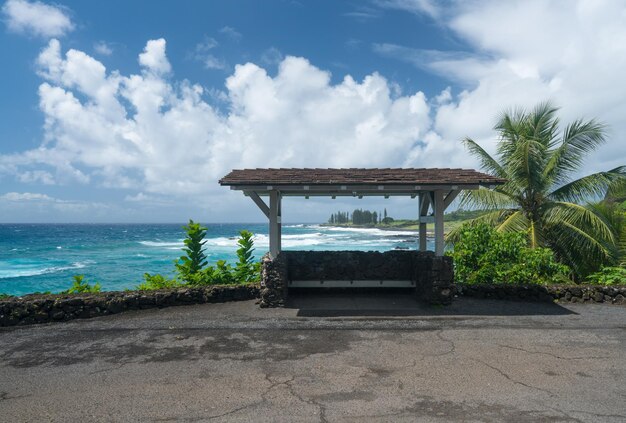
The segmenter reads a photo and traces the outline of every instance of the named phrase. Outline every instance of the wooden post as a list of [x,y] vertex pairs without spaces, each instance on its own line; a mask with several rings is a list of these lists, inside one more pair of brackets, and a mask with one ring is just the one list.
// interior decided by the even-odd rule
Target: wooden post
[[278,192],[278,197],[277,218],[277,229],[278,235],[277,240],[278,252],[282,252],[282,196],[280,192]]
[[435,226],[435,256],[443,256],[444,250],[444,212],[445,208],[444,203],[444,191],[440,190],[434,191],[434,204]]
[[419,251],[427,251],[427,223],[422,221],[422,217],[427,215],[428,209],[428,204],[425,203],[427,197],[426,193],[420,191],[419,198],[419,209],[418,213],[419,229]]
[[269,225],[269,239],[270,255],[272,259],[275,259],[280,251],[281,226],[280,217],[280,194],[275,189],[269,192],[270,202]]

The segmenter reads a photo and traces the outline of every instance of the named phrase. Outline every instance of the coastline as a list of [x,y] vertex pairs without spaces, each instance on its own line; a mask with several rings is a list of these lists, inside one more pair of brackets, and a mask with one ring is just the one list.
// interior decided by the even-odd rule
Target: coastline
[[[391,232],[398,231],[418,233],[417,223],[404,226],[405,225],[390,226],[392,225],[366,225],[344,224],[335,224],[323,223],[318,225],[327,228],[336,228],[359,229],[374,229]],[[427,236],[434,236],[434,224],[427,224]],[[452,229],[444,223],[444,233],[446,234]]]

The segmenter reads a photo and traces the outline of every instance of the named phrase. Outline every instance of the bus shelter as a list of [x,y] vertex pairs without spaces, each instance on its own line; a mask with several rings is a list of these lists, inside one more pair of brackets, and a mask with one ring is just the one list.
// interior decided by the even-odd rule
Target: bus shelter
[[[444,212],[462,190],[475,190],[481,187],[492,188],[505,180],[470,169],[428,168],[360,168],[342,169],[294,168],[262,169],[251,169],[233,170],[218,182],[223,186],[228,186],[233,190],[240,190],[253,201],[269,220],[269,254],[275,258],[281,250],[281,201],[283,197],[300,197],[325,196],[334,198],[341,196],[362,198],[366,196],[378,196],[386,198],[393,196],[403,196],[420,199],[415,211],[419,219],[419,251],[426,251],[426,229],[428,223],[434,223],[435,255],[442,256],[444,251]],[[269,198],[269,203],[264,201],[263,197]]]

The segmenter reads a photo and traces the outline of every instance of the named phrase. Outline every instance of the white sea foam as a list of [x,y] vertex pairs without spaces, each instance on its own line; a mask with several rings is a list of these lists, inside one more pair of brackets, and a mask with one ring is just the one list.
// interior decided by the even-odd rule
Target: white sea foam
[[183,240],[175,242],[152,241],[139,241],[140,244],[151,247],[159,247],[163,248],[170,247],[182,248],[184,245]]
[[0,262],[0,279],[4,279],[13,278],[35,276],[59,272],[67,270],[84,268],[91,264],[95,263],[94,261],[88,260],[87,261],[75,262],[67,266],[52,266],[42,267],[41,265],[33,264],[16,264],[4,262]]
[[362,228],[340,227],[323,227],[329,231],[346,232],[352,232],[372,235],[379,236],[394,236],[401,235],[399,236],[411,235],[415,235],[417,231],[404,231],[390,230],[386,230],[375,228]]

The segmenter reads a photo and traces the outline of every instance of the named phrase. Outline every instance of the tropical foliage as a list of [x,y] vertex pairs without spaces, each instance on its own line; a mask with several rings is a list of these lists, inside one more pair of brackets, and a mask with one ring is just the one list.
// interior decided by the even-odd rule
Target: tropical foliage
[[77,275],[73,276],[74,280],[72,286],[67,290],[60,293],[64,294],[85,293],[96,293],[101,291],[101,285],[97,282],[93,285],[89,284],[85,279],[84,281],[84,275]]
[[183,227],[187,235],[184,241],[185,246],[183,250],[186,254],[175,262],[177,277],[172,279],[159,274],[152,275],[148,273],[144,273],[144,282],[136,288],[140,290],[150,290],[190,286],[218,285],[255,282],[260,281],[260,262],[255,262],[253,256],[254,248],[253,233],[246,230],[240,231],[240,237],[237,242],[239,248],[236,252],[238,260],[234,267],[224,260],[218,260],[214,266],[207,266],[206,255],[204,251],[206,228],[190,220],[189,224]]
[[552,251],[547,248],[530,248],[528,244],[528,237],[523,233],[499,232],[485,223],[463,224],[459,232],[459,238],[454,247],[448,254],[453,257],[455,270],[455,278],[459,283],[474,284],[543,284],[568,282],[567,276],[569,272],[569,267],[557,262]]
[[[521,109],[503,113],[495,126],[499,139],[495,158],[489,154],[471,138],[463,140],[470,153],[479,159],[484,170],[508,181],[492,190],[483,189],[465,192],[461,203],[464,207],[489,209],[488,213],[474,220],[487,223],[502,233],[526,233],[530,248],[548,247],[552,249],[559,260],[571,267],[578,278],[598,269],[603,264],[612,264],[619,256],[619,234],[609,220],[595,208],[583,203],[602,197],[609,187],[620,183],[626,175],[626,166],[594,173],[574,180],[585,158],[605,141],[605,126],[594,120],[577,120],[564,126],[561,131],[556,108],[549,103],[541,103],[531,111]],[[448,239],[453,242],[459,239],[462,229],[452,231]]]
[[137,286],[137,290],[152,290],[172,288],[178,287],[184,285],[175,279],[169,279],[159,274],[152,275],[148,273],[144,273],[144,282]]
[[592,274],[588,276],[586,281],[587,283],[605,285],[619,285],[626,284],[626,268],[622,267],[605,267],[598,272]]
[[254,249],[253,234],[252,232],[245,230],[241,230],[238,242],[239,247],[236,252],[238,259],[235,270],[235,276],[239,281],[246,282],[252,282],[258,280],[260,272],[260,262],[255,262],[253,256]]
[[175,264],[179,275],[182,280],[189,282],[193,280],[193,275],[199,272],[207,263],[203,248],[206,242],[204,238],[208,229],[190,219],[188,225],[183,227],[188,234],[184,241],[185,246],[182,250],[187,254],[180,257],[179,262]]

